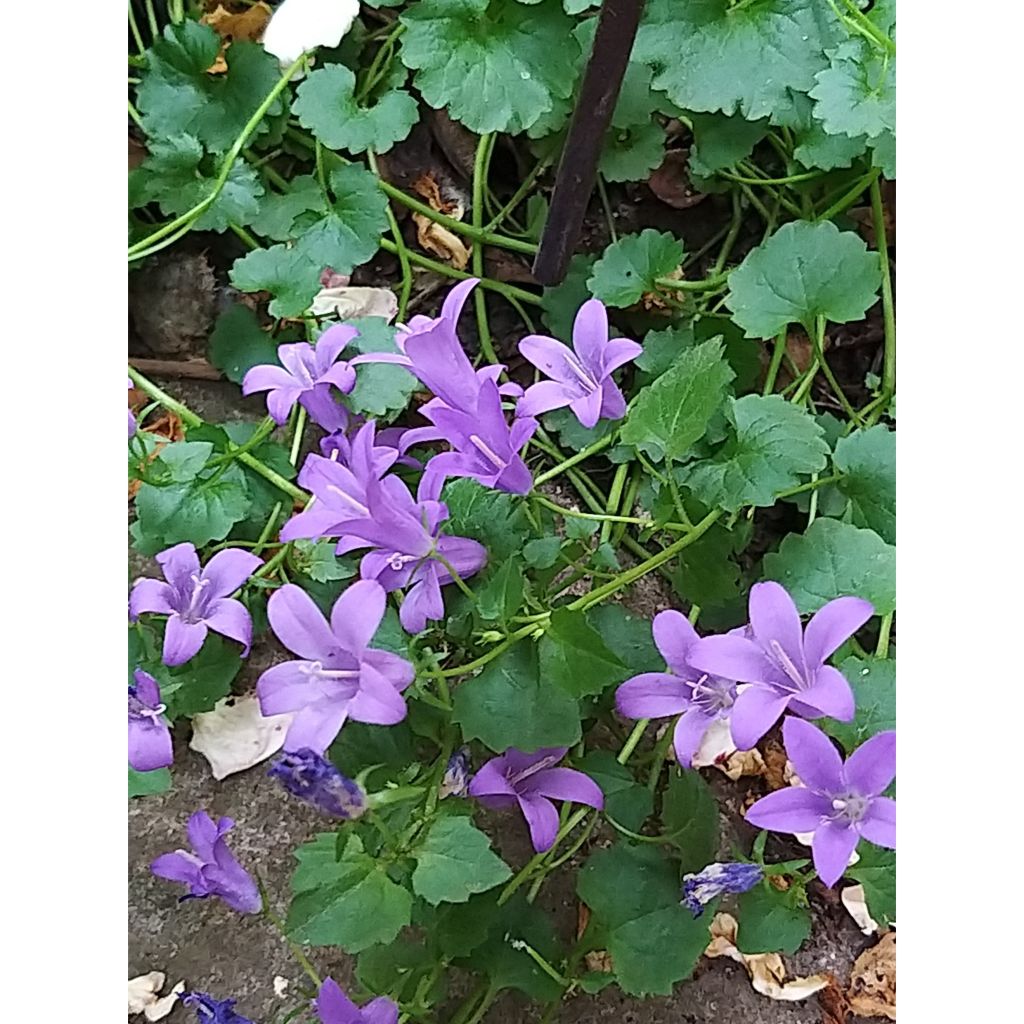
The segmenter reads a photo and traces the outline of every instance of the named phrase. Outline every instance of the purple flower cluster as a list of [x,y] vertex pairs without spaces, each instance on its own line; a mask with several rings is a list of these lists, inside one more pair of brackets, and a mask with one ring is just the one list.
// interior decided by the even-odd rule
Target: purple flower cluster
[[361,816],[367,808],[366,794],[358,783],[345,777],[330,761],[308,747],[294,752],[284,752],[273,761],[268,775],[279,780],[286,791],[331,816],[344,820],[352,820]]
[[689,909],[695,918],[700,916],[711,901],[726,893],[738,894],[748,891],[760,882],[764,877],[762,868],[758,864],[730,862],[710,864],[698,873],[683,875],[682,896],[681,903]]

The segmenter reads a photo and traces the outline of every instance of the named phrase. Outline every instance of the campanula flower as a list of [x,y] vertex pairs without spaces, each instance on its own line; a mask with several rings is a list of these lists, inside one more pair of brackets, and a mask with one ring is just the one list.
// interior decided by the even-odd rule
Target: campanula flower
[[[128,438],[130,439],[137,432],[137,421],[130,407],[128,409]],[[134,383],[131,378],[128,378],[128,386],[129,390],[134,389]]]
[[585,428],[593,428],[601,418],[616,420],[625,414],[627,402],[611,375],[613,371],[642,354],[643,348],[637,342],[623,338],[609,339],[609,326],[606,306],[599,299],[590,299],[581,306],[574,320],[572,349],[550,336],[530,335],[520,340],[519,349],[522,355],[551,379],[538,382],[527,389],[517,406],[517,416],[534,416],[567,405]]
[[328,815],[345,820],[352,820],[361,816],[366,810],[366,794],[358,784],[344,776],[333,763],[308,747],[292,752],[283,752],[272,762],[268,775],[279,780],[286,791],[316,807]]
[[681,903],[691,911],[694,917],[700,916],[708,903],[726,893],[740,894],[749,890],[759,883],[764,876],[761,868],[758,864],[729,862],[710,864],[698,873],[684,874],[683,879]]
[[141,669],[136,669],[134,673],[135,684],[128,687],[128,762],[135,771],[146,772],[168,766],[173,763],[173,749],[169,724],[163,714],[166,706],[162,703],[158,681]]
[[384,589],[373,580],[363,580],[350,585],[334,603],[329,623],[309,596],[299,586],[288,584],[273,592],[266,607],[270,626],[283,645],[302,658],[276,665],[261,674],[256,690],[264,716],[294,713],[284,744],[286,752],[308,749],[322,754],[333,741],[347,719],[390,726],[406,718],[407,706],[400,692],[414,680],[414,666],[396,654],[368,647],[384,616],[386,598]]
[[357,328],[344,324],[338,324],[329,328],[320,336],[315,347],[307,342],[284,344],[278,347],[278,357],[282,365],[264,364],[252,367],[242,380],[242,394],[247,395],[266,390],[268,414],[279,424],[284,424],[297,401],[304,406],[312,420],[328,431],[344,429],[349,413],[333,399],[332,385],[345,395],[355,387],[356,375],[351,363],[339,359],[340,353],[358,333]]
[[716,719],[728,719],[736,698],[737,687],[735,682],[705,673],[693,668],[688,658],[700,638],[686,617],[676,610],[666,610],[655,616],[652,627],[655,644],[666,661],[669,671],[665,673],[654,672],[637,675],[620,685],[616,693],[616,707],[621,714],[634,719],[671,717],[678,716],[673,737],[675,751],[680,765],[688,767],[708,728]]
[[166,582],[150,578],[137,579],[130,594],[129,611],[133,623],[142,612],[168,614],[163,647],[163,663],[170,666],[184,664],[200,650],[210,629],[243,644],[242,658],[247,656],[251,644],[252,624],[249,612],[241,602],[228,596],[245,582],[262,562],[262,558],[238,549],[225,549],[216,554],[201,569],[195,546],[188,541],[165,550],[155,556],[163,571]]
[[314,1004],[317,1013],[322,1024],[397,1024],[400,1008],[388,997],[378,997],[371,1000],[361,1008],[352,1002],[333,979],[328,978],[323,981]]
[[234,827],[234,821],[227,817],[220,818],[216,825],[203,809],[190,816],[187,828],[188,836],[193,852],[180,850],[162,855],[153,861],[151,869],[156,876],[187,885],[190,893],[181,900],[217,896],[234,909],[242,913],[258,913],[262,907],[262,901],[256,884],[230,851],[223,837]]
[[485,763],[470,782],[468,792],[488,807],[503,808],[518,804],[528,824],[533,845],[537,852],[544,852],[552,847],[559,827],[559,814],[553,800],[576,802],[602,810],[604,803],[604,796],[599,786],[583,772],[565,767],[556,767],[569,748],[542,748],[531,755],[511,749]]
[[814,832],[811,844],[814,867],[824,885],[831,887],[841,877],[860,838],[894,850],[896,845],[896,801],[882,795],[896,776],[896,732],[880,732],[863,743],[844,761],[826,734],[809,722],[790,717],[783,722],[783,738],[786,752],[802,784],[773,792],[754,803],[745,815],[747,821],[760,828],[791,834]]
[[450,796],[463,797],[467,795],[469,780],[469,765],[470,751],[467,746],[462,746],[449,757],[440,787],[439,798],[443,799]]
[[830,601],[817,612],[803,630],[797,608],[787,591],[776,582],[757,583],[751,590],[749,601],[750,626],[747,634],[704,637],[689,650],[689,664],[703,672],[754,684],[740,689],[731,714],[731,732],[739,749],[751,749],[786,710],[808,719],[827,715],[844,722],[853,719],[854,699],[848,682],[836,668],[825,664],[826,659],[872,617],[873,607],[868,601],[855,597],[843,597]]
[[201,1024],[254,1024],[251,1020],[237,1013],[233,1008],[236,1003],[235,999],[218,1000],[205,993],[197,992],[181,993],[179,998],[184,1006],[195,1010],[197,1021]]

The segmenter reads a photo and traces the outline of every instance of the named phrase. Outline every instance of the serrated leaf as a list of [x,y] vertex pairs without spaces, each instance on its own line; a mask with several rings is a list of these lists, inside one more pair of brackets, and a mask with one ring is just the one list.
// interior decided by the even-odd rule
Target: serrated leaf
[[632,615],[619,604],[604,604],[589,610],[588,618],[610,650],[631,670],[630,674],[663,670],[664,660],[654,645],[649,618]]
[[415,100],[406,90],[392,89],[385,92],[370,106],[361,106],[355,99],[356,74],[342,64],[331,64],[312,72],[298,88],[292,111],[303,126],[310,130],[323,145],[334,150],[345,150],[356,155],[370,149],[384,154],[396,143],[406,138],[418,119],[418,108]]
[[476,588],[477,611],[484,621],[497,621],[505,623],[519,610],[523,597],[525,583],[520,562],[510,558],[494,571],[485,582]]
[[577,892],[592,912],[591,927],[600,929],[606,940],[618,984],[629,996],[671,995],[673,985],[689,976],[708,942],[708,921],[696,919],[679,905],[679,881],[675,868],[660,852],[648,846],[636,847],[618,841],[615,846],[593,853],[578,875]]
[[733,512],[745,505],[760,507],[774,505],[776,495],[798,484],[801,476],[822,470],[827,463],[828,451],[821,427],[807,411],[788,402],[780,396],[747,395],[741,399],[731,399],[726,411],[732,427],[729,437],[713,457],[682,467],[676,475],[703,504]]
[[599,170],[604,179],[611,182],[646,181],[652,171],[662,164],[665,154],[665,130],[658,124],[650,120],[642,123],[621,127],[610,126],[605,139],[599,163]]
[[528,8],[511,0],[421,0],[399,17],[406,30],[401,38],[400,55],[404,65],[416,71],[414,83],[427,103],[434,108],[446,108],[450,115],[474,132],[523,132],[554,106],[557,99],[570,97],[581,52],[571,32],[574,23],[565,15],[558,0],[548,0]]
[[873,919],[883,928],[891,927],[896,918],[896,852],[880,848],[863,841],[858,848],[859,860],[857,864],[845,870],[844,875],[860,883],[864,888],[868,909]]
[[564,690],[539,675],[537,646],[528,640],[519,643],[487,665],[480,675],[462,683],[455,691],[453,720],[461,726],[465,740],[477,738],[498,754],[512,747],[528,753],[549,746],[573,746],[581,737],[580,715],[576,700]]
[[676,560],[677,568],[672,577],[673,585],[680,596],[692,604],[699,605],[702,609],[719,606],[738,597],[739,593],[740,568],[732,558],[734,551],[734,537],[730,531],[716,524],[695,542],[680,552]]
[[511,877],[511,869],[491,850],[489,838],[474,826],[466,816],[440,819],[432,825],[423,842],[411,853],[417,865],[412,875],[412,884],[415,893],[433,906],[442,902],[465,903],[473,894],[489,890]]
[[[370,363],[356,366],[356,387],[345,397],[345,404],[355,412],[371,416],[390,418],[407,407],[411,397],[419,385],[415,377],[403,367],[381,363]],[[378,317],[365,317],[346,321],[359,330],[359,334],[348,346],[349,359],[352,355],[375,352],[398,353],[398,348],[394,341],[395,328]]]
[[815,223],[799,221],[786,224],[750,253],[730,275],[726,304],[733,312],[735,321],[744,329],[748,337],[771,338],[791,323],[800,323],[810,335],[814,333],[817,316],[839,324],[862,319],[875,300],[881,279],[878,255],[868,251],[865,242],[853,232],[842,232],[830,221]]
[[839,490],[850,499],[850,517],[854,525],[871,528],[888,543],[896,544],[896,434],[881,424],[865,430],[859,430],[839,440],[836,446],[833,461],[836,468],[843,476],[838,485]]
[[554,610],[546,630],[539,643],[539,667],[541,678],[558,686],[575,697],[599,695],[606,687],[625,680],[630,673],[626,666],[604,643],[600,635],[587,620],[585,613],[560,608]]
[[849,682],[855,699],[856,711],[853,721],[845,723],[831,718],[822,718],[821,728],[840,742],[848,755],[863,742],[880,731],[896,729],[896,668],[894,660],[863,659],[850,656],[839,665],[839,669]]
[[669,784],[662,797],[661,818],[666,840],[679,849],[682,871],[697,872],[714,860],[719,841],[719,828],[718,807],[708,785],[696,770],[675,770],[670,775]]
[[896,118],[895,87],[895,60],[864,39],[854,38],[828,52],[830,66],[816,74],[816,84],[809,94],[815,101],[814,113],[828,134],[872,139],[886,133],[894,133]]
[[806,908],[794,904],[792,891],[782,892],[770,886],[760,885],[739,896],[737,916],[738,926],[736,945],[744,954],[771,953],[795,953],[811,932],[811,916]]
[[653,812],[653,796],[647,787],[637,782],[627,767],[618,763],[614,754],[606,750],[592,750],[576,762],[576,767],[591,777],[601,789],[605,799],[604,810],[607,815],[631,831],[638,831],[646,819]]
[[595,264],[587,284],[593,296],[614,307],[628,307],[638,302],[644,294],[657,291],[656,278],[671,275],[683,262],[684,252],[682,243],[670,234],[647,229],[638,234],[625,236],[608,246],[603,255]]
[[448,506],[449,516],[443,527],[445,533],[474,539],[486,546],[491,564],[497,564],[522,549],[529,532],[529,526],[521,503],[509,494],[492,490],[471,479],[463,478],[447,483],[440,498]]
[[128,766],[128,799],[145,796],[156,795],[166,792],[171,788],[172,781],[169,769],[165,767],[146,772],[139,772]]
[[775,580],[786,587],[802,614],[812,613],[834,598],[847,595],[859,596],[871,602],[876,615],[885,615],[895,609],[895,549],[886,543],[873,531],[859,528],[833,519],[818,518],[803,535],[790,534],[783,540],[778,552],[765,555],[763,571],[765,578]]
[[269,192],[260,204],[259,214],[252,222],[253,230],[259,235],[277,241],[290,241],[302,232],[295,225],[297,218],[306,214],[322,215],[326,209],[325,197],[317,179],[310,175],[300,175],[290,180],[287,192]]
[[636,445],[655,445],[663,452],[666,459],[679,459],[688,454],[693,446],[703,435],[713,415],[721,406],[726,394],[726,388],[735,375],[724,359],[720,341],[713,339],[681,352],[671,367],[637,395],[621,429],[620,437],[624,443]]
[[562,543],[562,538],[555,536],[549,536],[532,540],[526,543],[523,549],[523,555],[527,565],[532,568],[541,570],[553,567],[558,561]]
[[285,245],[275,245],[268,248],[254,250],[234,262],[229,274],[232,285],[243,292],[268,291],[274,296],[268,307],[271,315],[279,318],[300,317],[309,306],[319,287],[319,275],[323,268],[303,250]]
[[277,363],[277,342],[267,333],[261,329],[256,314],[248,307],[239,303],[231,306],[219,315],[209,339],[209,361],[224,373],[228,380],[240,384],[248,370],[256,365]]
[[739,161],[750,155],[755,145],[767,134],[769,126],[766,118],[752,121],[740,116],[729,116],[722,114],[692,114],[692,121],[694,142],[690,152],[690,168],[695,175],[702,178],[711,177],[716,171],[732,167]]

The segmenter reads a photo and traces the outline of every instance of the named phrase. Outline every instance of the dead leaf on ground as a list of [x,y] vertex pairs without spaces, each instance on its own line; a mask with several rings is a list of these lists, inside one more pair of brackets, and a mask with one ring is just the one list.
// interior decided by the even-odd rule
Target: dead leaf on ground
[[845,993],[834,975],[828,974],[828,985],[818,993],[818,1000],[822,1011],[821,1024],[847,1024],[849,1008]]
[[[588,970],[601,973],[611,973],[614,969],[611,956],[607,950],[593,950],[585,954],[584,960]],[[576,937],[577,941],[583,937],[590,919],[591,914],[587,904],[579,903],[577,909],[577,918]]]
[[314,316],[332,316],[342,320],[371,316],[381,317],[390,323],[398,315],[398,301],[394,292],[389,288],[354,286],[324,287],[314,298],[311,305],[311,311]]
[[648,185],[653,193],[663,202],[676,209],[687,209],[706,199],[706,194],[698,191],[691,182],[688,168],[689,154],[688,149],[666,151],[663,163],[649,176]]
[[189,747],[208,759],[215,779],[221,780],[229,775],[242,771],[264,760],[282,748],[287,730],[294,715],[287,714],[264,717],[260,711],[258,698],[252,694],[240,697],[228,697],[218,702],[213,711],[196,715],[192,718],[193,734]]
[[[412,212],[412,218],[417,230],[417,239],[421,247],[438,256],[457,269],[465,269],[469,262],[470,250],[460,238],[447,228],[419,212]],[[413,190],[425,200],[431,209],[457,220],[462,220],[465,212],[465,202],[453,191],[446,199],[433,175],[425,174],[416,179],[412,186]]]
[[148,1021],[158,1021],[169,1015],[177,1002],[179,994],[185,990],[185,981],[179,981],[168,994],[162,997],[158,995],[165,982],[165,974],[159,970],[128,980],[128,1016],[142,1013]]
[[875,934],[879,929],[877,922],[872,918],[867,905],[865,890],[861,884],[848,886],[841,891],[841,900],[843,905],[865,936]]
[[203,15],[199,22],[213,28],[223,40],[220,51],[214,63],[206,71],[212,74],[223,74],[228,70],[225,54],[227,48],[233,41],[245,41],[256,42],[260,40],[273,12],[269,5],[261,1],[244,7],[237,11],[218,4],[214,10]]
[[792,764],[788,759],[784,747],[775,740],[769,740],[764,743],[763,761],[764,767],[764,777],[770,790],[784,789],[789,785],[789,781],[793,774]]
[[820,974],[785,981],[786,969],[781,956],[777,953],[744,954],[736,947],[737,922],[730,914],[721,913],[716,914],[710,928],[711,940],[704,954],[710,958],[726,957],[744,965],[755,991],[772,999],[782,1001],[794,1001],[803,999],[828,986],[828,975]]
[[878,944],[863,952],[855,961],[847,994],[851,1011],[863,1017],[882,1017],[896,1021],[896,934],[890,931],[883,934]]

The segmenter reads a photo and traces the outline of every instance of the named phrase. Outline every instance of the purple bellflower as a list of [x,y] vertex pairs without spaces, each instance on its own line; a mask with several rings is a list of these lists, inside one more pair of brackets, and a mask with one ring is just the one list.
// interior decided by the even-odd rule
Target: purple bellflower
[[710,864],[697,873],[684,874],[683,879],[681,903],[691,911],[694,917],[700,916],[709,902],[726,893],[740,894],[749,890],[759,883],[764,877],[761,866],[751,863],[728,862]]
[[331,390],[332,385],[345,395],[352,391],[356,380],[353,364],[337,358],[359,331],[350,325],[338,324],[328,328],[314,346],[305,341],[278,346],[278,357],[282,365],[263,364],[252,367],[245,375],[242,382],[242,394],[247,396],[260,391],[267,391],[267,407],[269,415],[279,424],[284,424],[297,401],[304,406],[312,420],[328,431],[343,429],[347,425],[348,411],[334,400]]
[[366,795],[361,786],[344,776],[333,763],[308,747],[294,752],[283,752],[272,762],[268,775],[279,780],[287,792],[303,800],[329,815],[344,820],[352,820],[360,817],[367,808]]
[[813,832],[812,859],[821,881],[830,888],[841,877],[860,838],[894,850],[896,845],[896,801],[882,795],[896,776],[896,731],[878,732],[854,750],[845,763],[827,735],[809,722],[790,717],[783,722],[783,738],[786,752],[803,786],[774,791],[753,804],[745,815],[747,821],[760,828],[793,834]]
[[195,1010],[197,1021],[201,1024],[254,1024],[251,1020],[237,1013],[233,1008],[236,1003],[235,999],[218,1000],[205,993],[199,992],[181,993],[179,998],[184,1006]]
[[604,796],[599,786],[583,772],[565,767],[556,767],[565,755],[568,747],[555,748],[543,748],[531,754],[512,749],[484,764],[475,775],[468,788],[469,795],[478,798],[486,806],[497,809],[518,805],[528,824],[533,845],[538,853],[551,849],[559,827],[559,813],[552,800],[569,801],[603,809]]
[[463,797],[467,796],[469,781],[470,751],[467,746],[462,746],[449,757],[439,790],[439,798],[444,799],[450,796]]
[[264,560],[240,549],[226,549],[216,553],[201,570],[195,546],[185,541],[154,556],[163,570],[166,582],[150,578],[137,579],[130,594],[129,611],[133,623],[142,612],[168,614],[163,645],[163,663],[169,666],[184,664],[200,650],[210,629],[243,644],[242,657],[247,657],[251,643],[252,623],[249,612],[240,601],[228,596],[242,585]]
[[617,420],[625,414],[627,402],[611,375],[613,371],[642,354],[642,346],[634,341],[622,338],[609,340],[609,326],[606,306],[599,299],[590,299],[581,306],[574,320],[572,349],[550,336],[530,335],[520,340],[519,349],[522,355],[551,379],[539,382],[528,388],[518,404],[517,416],[532,416],[568,405],[584,427],[593,428],[601,418]]
[[[128,438],[133,437],[137,430],[137,421],[130,407],[128,409]],[[128,379],[128,389],[130,390],[134,388],[134,383],[130,377]]]
[[187,885],[190,893],[181,900],[218,896],[233,909],[243,913],[258,913],[262,907],[262,900],[255,882],[230,851],[223,837],[235,826],[232,818],[222,817],[216,824],[203,809],[190,816],[187,828],[188,836],[193,852],[180,850],[162,855],[153,861],[151,869],[156,876]]
[[368,647],[383,618],[386,600],[384,589],[374,581],[364,579],[349,586],[334,603],[329,624],[311,598],[299,587],[289,583],[272,593],[266,609],[271,627],[282,644],[302,659],[275,665],[262,674],[256,688],[263,716],[295,713],[284,742],[285,751],[310,750],[320,755],[331,744],[348,718],[371,724],[392,725],[406,718],[407,708],[401,693],[414,679],[414,667],[396,654]]
[[351,1001],[336,982],[330,977],[322,982],[315,1004],[315,1008],[322,1024],[397,1024],[400,1008],[388,997],[376,997],[361,1008]]
[[841,597],[827,603],[812,617],[804,631],[796,605],[785,589],[776,582],[763,582],[752,586],[749,599],[750,624],[748,634],[705,637],[691,648],[688,663],[704,672],[753,684],[742,689],[738,695],[731,716],[731,731],[738,749],[751,749],[786,710],[809,719],[827,715],[841,721],[850,721],[855,713],[854,699],[848,682],[836,668],[825,664],[826,659],[858,630],[874,614],[871,603],[858,597]]
[[626,717],[637,719],[679,716],[675,726],[673,743],[680,766],[689,767],[707,729],[715,720],[728,718],[736,701],[737,689],[735,682],[702,672],[692,667],[688,658],[700,638],[686,617],[676,610],[665,610],[655,616],[652,626],[655,643],[666,662],[669,671],[665,673],[644,673],[631,678],[620,685],[616,693],[616,705],[619,712]]
[[141,669],[136,669],[134,673],[135,684],[128,687],[128,762],[133,769],[140,772],[146,772],[169,766],[173,763],[173,749],[169,724],[163,716],[166,707],[161,701],[159,685],[153,677]]
[[[368,422],[362,417],[351,413],[347,428],[337,430],[321,439],[319,445],[322,456],[345,466],[349,466],[352,459],[354,437]],[[411,457],[393,458],[392,450],[397,453],[401,450],[402,438],[408,429],[394,427],[374,432],[374,459],[389,459],[387,467],[396,462],[417,469],[421,468],[420,463]]]

